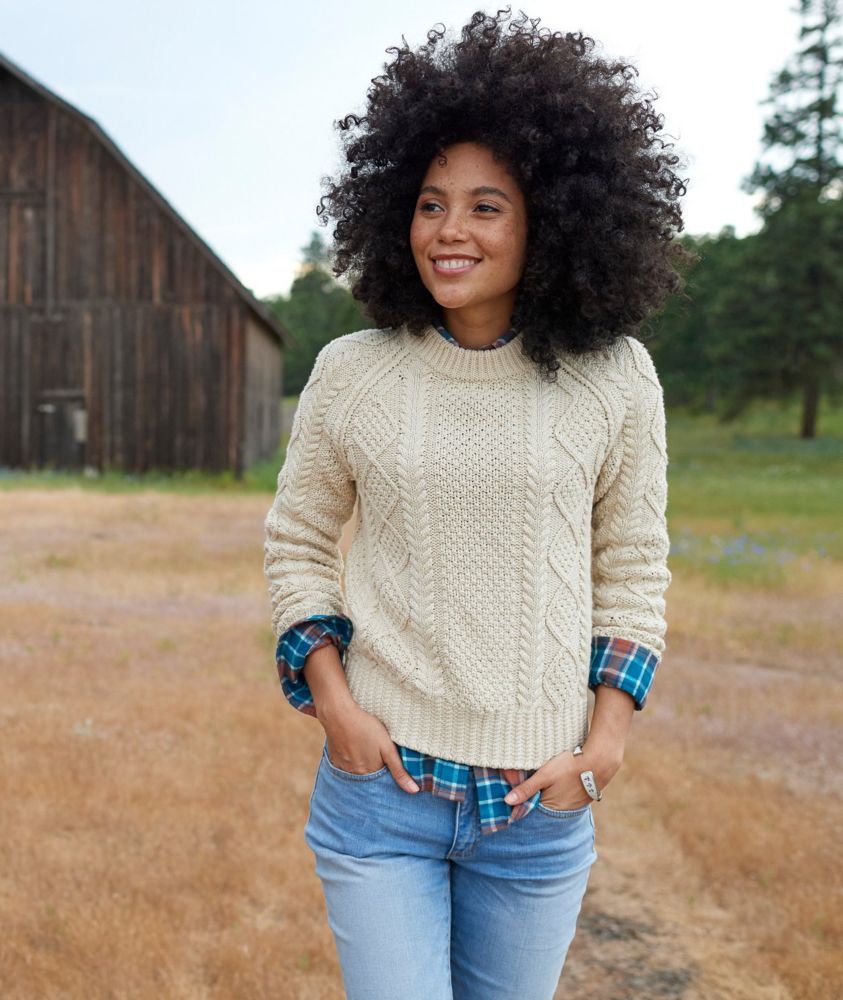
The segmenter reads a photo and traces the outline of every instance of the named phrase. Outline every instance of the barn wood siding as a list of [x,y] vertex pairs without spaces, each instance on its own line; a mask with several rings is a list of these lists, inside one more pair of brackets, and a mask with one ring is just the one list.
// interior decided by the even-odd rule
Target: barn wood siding
[[91,440],[92,460],[103,467],[125,468],[140,472],[155,468],[219,470],[236,469],[242,397],[236,344],[243,338],[239,307],[193,307],[173,306],[121,307],[112,305],[94,311],[91,318],[93,348],[93,399],[100,401],[102,411],[92,415],[94,424],[105,431],[97,441]]
[[245,389],[246,411],[244,419],[244,461],[246,468],[258,461],[273,457],[280,443],[281,425],[282,357],[267,331],[251,319],[246,320],[246,385]]
[[277,443],[270,398],[280,396],[280,333],[259,321],[246,292],[90,122],[59,100],[52,101],[0,64],[0,465],[29,466],[45,462],[45,442],[57,436],[37,407],[44,398],[76,399],[87,414],[87,439],[78,451],[80,464],[140,471],[157,468],[243,471],[249,463],[272,452]]
[[21,373],[27,369],[24,328],[26,316],[22,310],[0,306],[0,464],[19,466],[23,463],[24,429],[22,425],[22,417],[29,409]]
[[42,237],[46,222],[48,107],[45,101],[9,77],[6,81],[0,76],[0,210],[0,303],[33,304],[45,298],[45,243]]

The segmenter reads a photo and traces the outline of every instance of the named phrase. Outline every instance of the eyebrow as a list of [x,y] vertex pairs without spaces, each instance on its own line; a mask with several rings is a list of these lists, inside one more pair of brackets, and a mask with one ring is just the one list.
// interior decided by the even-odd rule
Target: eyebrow
[[[476,187],[468,193],[474,196],[483,195],[496,195],[501,197],[512,205],[512,201],[506,193],[497,187],[485,185]],[[428,193],[443,196],[447,193],[444,190],[434,185],[426,185],[420,189],[420,194]]]

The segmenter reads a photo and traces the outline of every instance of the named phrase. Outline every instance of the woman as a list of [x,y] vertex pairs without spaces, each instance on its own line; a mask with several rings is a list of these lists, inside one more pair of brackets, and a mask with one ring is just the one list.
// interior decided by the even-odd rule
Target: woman
[[[556,990],[596,853],[592,810],[620,766],[633,711],[643,709],[664,644],[667,565],[665,425],[662,390],[649,352],[631,333],[682,281],[675,267],[689,256],[670,236],[683,227],[676,199],[685,191],[657,134],[661,121],[633,89],[631,67],[594,58],[589,37],[550,32],[505,10],[493,18],[478,11],[453,44],[436,28],[415,52],[404,44],[369,91],[366,114],[342,119],[348,170],[323,195],[318,212],[335,220],[336,274],[350,273],[374,326],[330,341],[320,352],[299,402],[275,500],[266,518],[265,562],[281,686],[292,706],[319,719],[326,735],[304,835],[316,860],[349,1000],[434,998],[549,1000]],[[357,500],[360,513],[341,584],[340,534]],[[596,694],[589,725],[588,688]]]

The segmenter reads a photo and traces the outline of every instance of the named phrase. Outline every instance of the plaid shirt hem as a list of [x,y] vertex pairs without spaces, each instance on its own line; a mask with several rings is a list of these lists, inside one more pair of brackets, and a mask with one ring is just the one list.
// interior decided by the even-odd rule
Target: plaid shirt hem
[[[540,791],[524,802],[511,806],[503,800],[512,786],[504,776],[503,769],[464,764],[427,754],[397,744],[404,766],[422,790],[453,801],[464,801],[468,779],[475,779],[482,834],[493,833],[526,816],[540,799]],[[354,627],[348,617],[337,615],[315,615],[293,624],[279,639],[276,650],[276,663],[283,692],[288,702],[297,710],[315,717],[316,712],[312,694],[302,671],[309,653],[330,643],[338,648],[343,666]],[[595,689],[599,683],[620,687],[636,698],[636,708],[643,707],[656,664],[655,654],[639,644],[615,637],[595,637],[592,642],[592,657],[589,686]],[[525,781],[537,769],[520,769],[515,785]]]

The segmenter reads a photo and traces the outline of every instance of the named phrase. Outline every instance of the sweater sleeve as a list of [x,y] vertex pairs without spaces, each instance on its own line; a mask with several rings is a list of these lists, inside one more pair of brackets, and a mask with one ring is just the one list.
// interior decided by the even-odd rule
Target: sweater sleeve
[[663,391],[650,354],[641,342],[627,335],[619,346],[620,369],[618,387],[626,402],[624,418],[597,478],[592,514],[592,637],[614,637],[644,646],[659,663],[666,644],[665,593],[672,577],[667,565],[669,542],[666,521],[667,489],[667,450]]
[[284,462],[278,476],[276,497],[264,521],[264,574],[268,583],[274,633],[279,639],[294,622],[317,614],[346,615],[345,603],[341,585],[343,559],[338,545],[343,527],[352,514],[356,498],[356,483],[330,435],[327,418],[330,406],[344,388],[341,367],[332,351],[335,341],[329,343],[319,352],[308,380],[299,398]]

